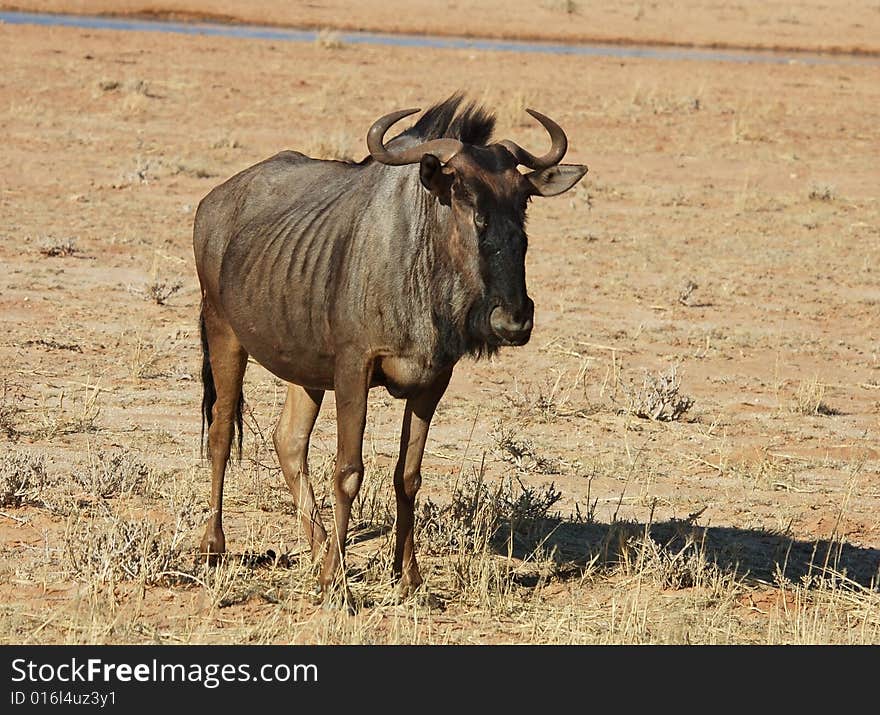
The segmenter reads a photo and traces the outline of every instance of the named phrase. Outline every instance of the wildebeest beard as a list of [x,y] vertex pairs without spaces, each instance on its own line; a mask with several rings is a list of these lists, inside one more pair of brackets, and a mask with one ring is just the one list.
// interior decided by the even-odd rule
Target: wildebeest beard
[[494,355],[502,343],[490,327],[489,316],[492,308],[485,296],[480,296],[468,308],[463,320],[457,321],[451,316],[441,314],[435,309],[433,313],[433,322],[437,331],[438,342],[434,359],[438,365],[453,365],[460,357],[467,355],[476,359]]

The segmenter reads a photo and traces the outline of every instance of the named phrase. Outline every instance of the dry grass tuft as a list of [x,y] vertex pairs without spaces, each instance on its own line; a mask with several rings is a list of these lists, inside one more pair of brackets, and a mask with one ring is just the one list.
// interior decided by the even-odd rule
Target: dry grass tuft
[[818,415],[831,416],[839,414],[839,411],[829,406],[825,401],[826,386],[818,380],[818,376],[813,378],[801,381],[798,386],[793,400],[789,404],[790,411],[795,414],[808,415]]
[[496,96],[488,91],[483,95],[483,105],[492,107],[497,121],[501,127],[517,128],[530,126],[533,120],[526,112],[526,108],[532,106],[530,101],[521,89]]
[[551,511],[562,495],[553,483],[534,488],[515,478],[493,485],[486,483],[481,472],[458,483],[448,504],[439,505],[428,499],[422,503],[417,519],[417,537],[420,551],[426,554],[441,555],[447,567],[444,572],[434,575],[434,582],[446,583],[457,599],[479,602],[491,608],[497,608],[512,595],[521,579],[536,572],[548,578],[557,572],[557,566],[544,546],[545,536],[560,516]]
[[[83,517],[104,515],[108,509],[107,500],[120,499],[130,506],[135,503],[142,504],[150,500],[182,499],[169,487],[175,484],[166,473],[155,470],[128,452],[116,450],[109,452],[99,451],[95,454],[90,454],[85,462],[74,464],[69,473],[55,478],[41,494],[38,504],[56,515]],[[137,496],[141,501],[132,501]]]
[[71,394],[70,398],[63,389],[58,397],[57,405],[51,405],[44,403],[39,418],[39,424],[34,432],[35,436],[49,439],[64,434],[88,433],[97,431],[98,427],[97,421],[101,411],[100,403],[101,387],[97,385],[87,385]]
[[[571,383],[567,384],[565,380],[566,372],[561,370],[554,379],[547,379],[540,384],[526,383],[522,385],[515,383],[512,393],[504,393],[504,397],[515,411],[516,416],[525,419],[538,418],[541,422],[551,423],[566,417],[582,416],[594,410],[586,398],[585,388],[586,382],[585,378],[588,368],[588,361],[584,360]],[[584,401],[577,399],[584,397]]]
[[621,573],[630,576],[636,576],[645,581],[652,583],[661,590],[678,590],[696,588],[708,588],[711,592],[719,594],[736,590],[736,575],[723,570],[713,561],[709,561],[699,530],[690,528],[664,542],[650,536],[647,527],[641,535],[628,538],[619,552],[617,566]]
[[562,12],[568,15],[577,14],[581,14],[581,4],[575,0],[542,0],[541,6],[553,11],[558,12]]
[[312,158],[346,161],[353,161],[354,157],[351,150],[353,142],[351,135],[342,130],[330,131],[315,134],[302,145],[301,151]]
[[150,343],[145,342],[142,337],[138,336],[128,356],[127,362],[131,376],[136,380],[150,379],[162,376],[158,367],[159,363],[167,354],[167,350],[161,346],[157,347]]

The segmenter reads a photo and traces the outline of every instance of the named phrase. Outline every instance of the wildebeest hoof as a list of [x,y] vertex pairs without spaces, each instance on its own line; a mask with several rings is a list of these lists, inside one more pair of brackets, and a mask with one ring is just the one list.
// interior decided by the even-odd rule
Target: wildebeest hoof
[[417,582],[406,582],[402,580],[395,585],[395,593],[396,601],[400,603],[412,597],[419,592],[421,585],[421,581]]
[[396,602],[400,604],[408,601],[431,610],[444,610],[444,605],[442,601],[428,589],[419,584],[406,584],[399,582],[395,589]]
[[215,567],[222,563],[225,558],[225,553],[220,553],[208,551],[202,549],[197,555],[197,562],[205,564],[210,567]]
[[221,561],[226,550],[225,543],[225,537],[222,529],[206,530],[201,542],[200,547],[199,558],[207,561],[208,565],[214,566]]
[[351,616],[357,614],[357,607],[350,591],[335,589],[324,594],[322,605],[322,609],[326,611],[332,611],[343,612]]

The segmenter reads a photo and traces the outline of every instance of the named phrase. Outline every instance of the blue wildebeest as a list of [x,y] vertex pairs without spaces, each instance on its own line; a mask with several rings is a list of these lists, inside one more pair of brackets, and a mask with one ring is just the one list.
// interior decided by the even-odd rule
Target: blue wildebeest
[[[194,221],[194,254],[202,293],[203,413],[212,470],[211,515],[200,547],[211,557],[225,552],[222,512],[223,478],[236,430],[241,451],[242,386],[248,355],[290,385],[273,440],[285,479],[295,502],[315,560],[324,552],[319,584],[327,599],[342,568],[351,508],[363,479],[362,446],[369,388],[383,385],[392,396],[406,400],[394,481],[397,509],[394,574],[404,595],[422,583],[413,544],[414,500],[421,483],[420,468],[430,422],[457,360],[527,343],[533,328],[533,306],[525,285],[526,209],[532,196],[553,196],[572,188],[587,172],[586,166],[559,164],[567,150],[566,134],[554,121],[535,111],[527,110],[550,133],[551,149],[537,157],[508,140],[490,143],[495,117],[456,95],[428,110],[413,127],[386,143],[383,139],[390,126],[419,109],[396,111],[377,120],[367,132],[368,157],[358,163],[314,159],[294,151],[284,151],[244,170],[212,190],[199,204]],[[337,447],[334,477],[334,527],[327,538],[308,477],[307,456],[310,436],[326,389],[336,391]]]

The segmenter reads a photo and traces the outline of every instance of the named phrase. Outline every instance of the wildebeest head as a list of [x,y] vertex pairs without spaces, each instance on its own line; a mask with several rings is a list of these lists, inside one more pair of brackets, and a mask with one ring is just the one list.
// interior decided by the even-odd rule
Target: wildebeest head
[[[553,141],[546,155],[536,157],[509,140],[485,145],[448,137],[435,138],[398,149],[384,146],[384,137],[388,129],[399,120],[421,110],[408,109],[390,113],[377,120],[368,132],[367,141],[371,156],[378,162],[389,165],[420,164],[420,183],[442,203],[450,207],[452,216],[450,251],[457,269],[469,279],[478,298],[470,309],[469,326],[480,342],[494,348],[500,345],[522,345],[529,341],[533,324],[534,304],[527,292],[525,277],[525,259],[527,244],[525,225],[527,205],[532,196],[553,196],[567,191],[587,173],[587,166],[559,164],[567,150],[567,138],[561,127],[549,118],[531,109],[526,110],[545,127]],[[521,165],[532,170],[525,174],[517,168]],[[491,133],[491,118],[487,118],[487,134]]]

